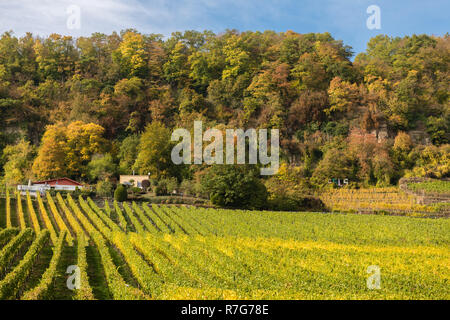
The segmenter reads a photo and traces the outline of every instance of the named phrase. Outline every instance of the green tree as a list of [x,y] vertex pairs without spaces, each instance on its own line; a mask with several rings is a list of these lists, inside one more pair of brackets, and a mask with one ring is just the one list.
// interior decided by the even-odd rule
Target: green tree
[[183,194],[185,196],[194,196],[196,195],[195,188],[195,183],[197,183],[193,180],[188,180],[186,179],[182,181],[180,185],[180,190]]
[[165,181],[167,182],[165,182],[168,194],[172,194],[172,192],[177,190],[179,185],[177,179],[173,177],[171,178],[166,178]]
[[224,207],[228,207],[254,209],[263,209],[266,205],[268,194],[265,186],[256,175],[256,170],[249,169],[245,166],[233,165],[217,165],[212,167],[202,178],[202,186],[204,190],[209,196],[212,203]]
[[42,77],[57,80],[66,81],[75,70],[75,64],[78,57],[78,53],[74,45],[72,36],[63,36],[56,34],[51,34],[49,37],[42,40],[38,39],[36,41],[34,47],[36,54],[36,61],[38,64],[40,73]]
[[129,174],[131,173],[138,154],[138,149],[140,141],[139,135],[135,134],[125,138],[120,145],[118,157],[120,162],[119,163],[119,169],[120,173],[125,174]]
[[169,82],[177,85],[181,85],[185,83],[188,79],[189,75],[189,70],[188,61],[189,51],[185,44],[181,42],[177,42],[175,46],[169,54],[168,61],[164,64],[163,68],[165,77]]
[[350,183],[359,180],[357,176],[358,170],[358,165],[357,160],[352,157],[347,150],[337,149],[332,148],[328,150],[325,154],[323,159],[319,162],[313,173],[313,180],[315,184],[319,186],[323,186],[327,185],[330,179],[349,179]]
[[447,117],[442,117],[438,118],[433,116],[429,117],[426,124],[427,126],[427,131],[430,135],[433,144],[438,145],[446,144],[450,142],[450,111]]
[[89,176],[93,181],[98,179],[103,180],[108,179],[115,175],[117,171],[117,167],[111,155],[108,153],[104,155],[94,155],[88,165]]
[[140,143],[138,149],[138,155],[134,167],[141,174],[149,174],[152,178],[169,177],[180,177],[180,169],[171,161],[171,151],[174,144],[171,140],[171,130],[167,128],[160,122],[153,122],[147,126],[140,138]]
[[112,183],[108,180],[99,180],[96,185],[96,193],[98,196],[105,197],[110,197],[113,193],[113,187]]

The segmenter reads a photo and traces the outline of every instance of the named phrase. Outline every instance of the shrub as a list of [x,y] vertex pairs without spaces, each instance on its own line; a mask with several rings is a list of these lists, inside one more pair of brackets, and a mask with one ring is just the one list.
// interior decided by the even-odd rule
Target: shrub
[[282,196],[276,196],[271,198],[268,202],[268,206],[269,210],[278,211],[327,211],[324,204],[320,199],[311,197],[304,197]]
[[255,171],[250,167],[234,165],[236,166],[213,166],[206,175],[202,177],[202,183],[205,190],[209,195],[212,203],[224,207],[229,207],[249,209],[260,209],[266,206],[268,193],[266,188],[257,176]]
[[77,196],[81,195],[81,189],[78,187],[76,187],[75,191],[71,194],[75,197],[79,197]]
[[297,202],[293,199],[286,196],[279,196],[269,200],[268,202],[268,206],[270,210],[277,211],[299,211],[300,209]]
[[91,197],[95,195],[96,194],[92,191],[87,189],[82,189],[80,193],[81,196],[84,197]]
[[127,200],[127,191],[124,185],[120,184],[119,184],[116,189],[114,193],[114,199],[119,202],[122,202]]
[[96,187],[96,192],[98,196],[105,197],[110,197],[112,193],[113,189],[113,186],[111,182],[107,180],[102,180],[104,181],[98,181]]
[[168,194],[167,193],[167,188],[166,184],[162,181],[161,181],[154,187],[154,191],[156,195],[156,196],[160,196]]
[[180,190],[183,194],[185,196],[192,196],[196,194],[195,185],[196,182],[192,180],[183,180],[181,184],[180,185]]
[[165,180],[167,191],[168,194],[172,194],[174,190],[177,190],[178,186],[178,182],[176,178],[172,177],[174,178],[169,178],[165,179]]
[[141,183],[142,187],[144,191],[148,191],[147,190],[151,185],[150,181],[148,180],[143,180]]
[[140,194],[142,192],[141,188],[137,187],[132,187],[131,190],[132,193],[135,194]]

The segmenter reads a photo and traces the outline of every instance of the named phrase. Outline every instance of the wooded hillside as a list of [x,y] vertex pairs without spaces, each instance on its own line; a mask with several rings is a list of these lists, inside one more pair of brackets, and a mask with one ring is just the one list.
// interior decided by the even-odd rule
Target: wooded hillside
[[86,181],[106,180],[120,172],[143,171],[153,168],[156,177],[175,177],[180,181],[195,178],[198,168],[175,170],[168,163],[163,149],[160,155],[140,155],[141,147],[150,148],[141,137],[166,139],[174,127],[192,128],[194,120],[203,120],[206,127],[229,128],[279,128],[281,132],[282,159],[287,165],[280,171],[297,185],[318,186],[327,182],[329,178],[348,178],[353,183],[386,185],[396,183],[403,175],[441,177],[449,176],[449,90],[450,38],[422,35],[400,38],[379,35],[368,42],[366,52],[359,54],[352,63],[352,49],[328,34],[300,34],[293,32],[241,32],[230,30],[220,34],[193,31],[177,32],[167,39],[155,34],[142,34],[134,29],[108,35],[98,33],[77,39],[54,34],[46,38],[34,37],[31,33],[19,38],[9,32],[2,35],[0,41],[0,133],[1,167],[4,183],[12,184],[26,181],[29,177],[48,178],[62,175]]

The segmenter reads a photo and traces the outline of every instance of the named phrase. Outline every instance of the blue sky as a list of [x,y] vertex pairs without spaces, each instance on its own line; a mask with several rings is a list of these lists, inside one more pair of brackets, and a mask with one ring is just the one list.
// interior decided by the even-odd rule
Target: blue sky
[[[368,40],[379,33],[397,36],[426,33],[427,34],[442,35],[450,31],[449,15],[450,1],[446,0],[419,1],[415,0],[314,0],[225,0],[221,1],[207,0],[61,0],[54,1],[46,0],[0,0],[0,33],[11,29],[19,36],[28,31],[41,35],[47,35],[55,32],[74,36],[89,35],[94,32],[110,33],[128,28],[134,28],[144,33],[160,33],[167,36],[172,32],[193,29],[202,31],[206,29],[220,32],[229,29],[260,31],[269,30],[282,31],[291,30],[301,33],[328,31],[336,38],[353,47],[356,53],[364,51]],[[378,5],[381,11],[381,30],[370,30],[365,26],[369,14],[365,12],[370,5]],[[70,5],[77,5],[80,9],[81,24],[79,29],[67,29],[67,20],[69,15],[66,11]]]

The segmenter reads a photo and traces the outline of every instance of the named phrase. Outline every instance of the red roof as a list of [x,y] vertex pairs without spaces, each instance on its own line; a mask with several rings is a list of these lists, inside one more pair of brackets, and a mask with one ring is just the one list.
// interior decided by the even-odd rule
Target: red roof
[[78,186],[82,186],[82,184],[75,181],[71,179],[64,177],[65,178],[61,178],[46,180],[33,182],[33,184],[46,184],[51,186],[60,185]]

